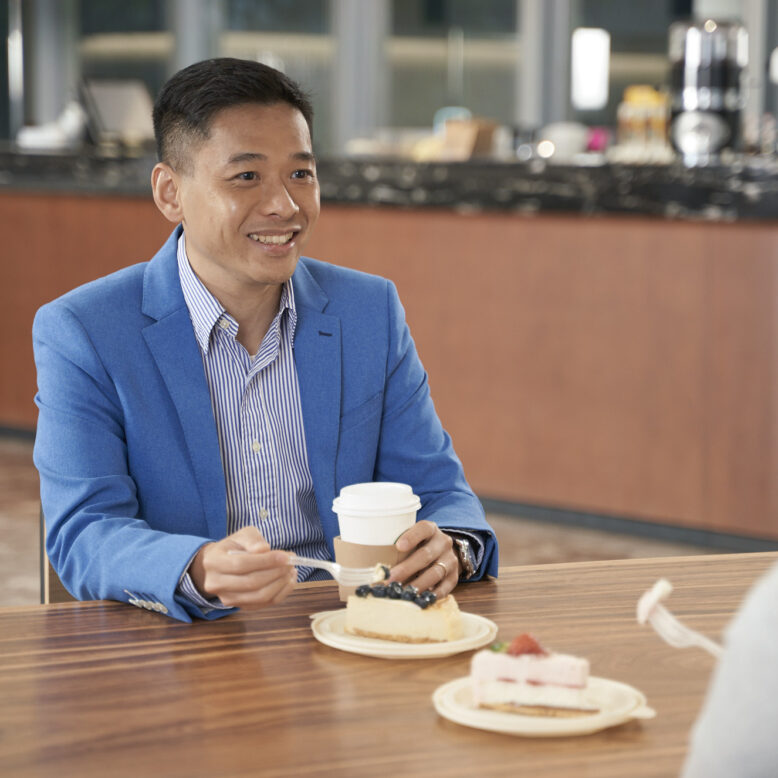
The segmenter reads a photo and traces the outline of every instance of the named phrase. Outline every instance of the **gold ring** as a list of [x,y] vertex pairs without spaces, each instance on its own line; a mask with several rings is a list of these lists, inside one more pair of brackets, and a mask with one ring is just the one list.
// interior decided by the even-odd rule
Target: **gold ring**
[[442,580],[447,577],[448,573],[448,571],[447,567],[444,563],[440,561],[436,561],[433,566],[441,566],[443,570],[444,571]]

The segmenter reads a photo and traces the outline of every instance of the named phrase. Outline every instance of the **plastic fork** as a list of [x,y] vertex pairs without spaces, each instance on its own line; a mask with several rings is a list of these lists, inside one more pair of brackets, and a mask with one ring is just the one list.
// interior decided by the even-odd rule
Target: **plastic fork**
[[662,600],[666,599],[672,591],[672,584],[666,579],[659,579],[650,590],[646,591],[638,601],[637,610],[637,619],[639,623],[644,624],[648,621],[660,637],[673,647],[680,648],[695,646],[702,648],[716,658],[720,658],[723,652],[722,646],[703,635],[686,626],[661,604]]
[[328,571],[337,582],[343,586],[349,587],[372,583],[376,576],[376,570],[375,566],[367,568],[357,568],[345,567],[339,563],[291,554],[289,558],[289,564],[296,566],[311,566]]
[[[332,575],[333,579],[343,586],[348,587],[353,587],[374,582],[376,575],[376,567],[360,568],[346,567],[338,563],[294,554],[288,554],[288,564],[295,566],[306,566],[324,569]],[[241,549],[233,549],[226,553],[231,554],[249,553]]]

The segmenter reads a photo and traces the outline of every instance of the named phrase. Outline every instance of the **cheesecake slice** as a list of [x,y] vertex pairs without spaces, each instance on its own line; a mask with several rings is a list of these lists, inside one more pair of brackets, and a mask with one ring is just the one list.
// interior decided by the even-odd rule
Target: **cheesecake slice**
[[574,656],[546,651],[531,635],[524,633],[509,643],[498,643],[475,654],[471,661],[471,680],[473,700],[478,707],[535,716],[567,717],[587,715],[598,712],[598,708],[587,699],[586,691],[589,673],[589,660]]
[[379,583],[372,586],[363,586],[347,599],[344,631],[353,635],[407,643],[426,643],[456,640],[462,637],[463,631],[461,613],[453,595],[448,595],[439,601],[431,591],[419,592],[414,586],[402,586],[397,582],[387,585]]

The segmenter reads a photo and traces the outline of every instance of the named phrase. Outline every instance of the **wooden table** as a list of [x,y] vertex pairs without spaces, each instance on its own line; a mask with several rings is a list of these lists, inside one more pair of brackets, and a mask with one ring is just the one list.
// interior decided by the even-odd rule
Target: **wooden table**
[[456,594],[463,609],[495,620],[504,639],[529,629],[552,648],[589,657],[593,674],[629,683],[643,691],[659,716],[578,738],[528,739],[465,728],[438,717],[430,698],[437,685],[467,674],[470,653],[442,659],[386,660],[345,653],[320,644],[311,635],[308,614],[340,606],[332,583],[301,587],[285,605],[266,612],[237,614],[215,622],[186,625],[124,604],[97,602],[0,609],[0,776],[28,776],[333,776],[568,776],[600,778],[677,775],[685,751],[687,734],[701,703],[714,661],[698,649],[675,650],[666,645],[648,628],[637,625],[634,614],[637,597],[662,575],[674,582],[670,608],[691,626],[717,637],[749,587],[778,557],[778,552],[552,565],[503,569],[499,579],[461,587]]

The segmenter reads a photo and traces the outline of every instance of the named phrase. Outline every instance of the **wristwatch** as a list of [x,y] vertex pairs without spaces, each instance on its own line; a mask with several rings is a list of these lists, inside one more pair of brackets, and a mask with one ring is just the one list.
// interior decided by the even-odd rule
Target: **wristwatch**
[[450,535],[453,542],[453,549],[459,561],[462,572],[462,577],[469,579],[475,574],[476,566],[476,560],[469,540],[456,536]]

